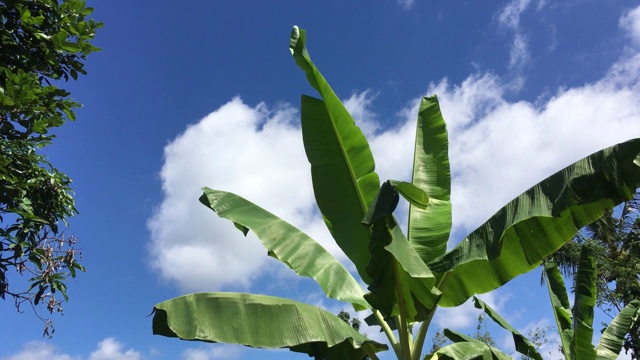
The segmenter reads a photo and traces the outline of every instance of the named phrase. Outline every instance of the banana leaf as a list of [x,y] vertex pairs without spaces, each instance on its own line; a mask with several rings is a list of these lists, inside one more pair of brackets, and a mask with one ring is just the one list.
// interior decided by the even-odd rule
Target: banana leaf
[[493,309],[480,299],[474,296],[473,298],[475,307],[482,310],[499,325],[506,330],[512,333],[516,350],[522,354],[532,359],[539,360],[543,360],[542,356],[537,350],[534,344],[528,339],[514,328]]
[[425,360],[484,360],[513,360],[510,356],[501,351],[467,335],[448,329],[444,329],[444,335],[455,343],[446,346],[429,355],[425,356]]
[[336,299],[351,303],[358,312],[371,307],[363,297],[365,292],[349,272],[345,269],[341,263],[319,244],[300,230],[267,211],[237,195],[204,187],[204,193],[200,198],[201,203],[214,211],[221,217],[231,221],[246,235],[249,229],[254,232],[268,251],[269,255],[283,262],[299,275],[313,278],[321,287],[327,296]]
[[629,331],[638,321],[640,313],[640,299],[635,299],[622,309],[605,330],[600,340],[596,349],[597,356],[596,360],[616,360],[618,357],[622,349],[626,335]]
[[574,330],[571,346],[572,359],[594,359],[596,356],[596,351],[592,343],[593,339],[593,329],[594,309],[596,301],[596,289],[595,285],[596,277],[596,264],[592,249],[588,246],[584,246],[581,252],[575,282],[573,314]]
[[564,281],[561,273],[557,265],[552,262],[547,262],[544,267],[544,271],[546,275],[548,289],[556,323],[557,328],[559,333],[563,352],[565,359],[571,359],[571,343],[573,336],[573,316]]
[[429,207],[423,209],[412,204],[409,211],[408,239],[411,245],[423,260],[426,263],[445,253],[450,232],[452,219],[451,197],[451,181],[448,154],[448,140],[445,122],[441,113],[437,96],[422,98],[419,110],[415,144],[412,181],[414,185],[426,192],[430,199]]
[[305,151],[310,164],[315,197],[326,224],[336,242],[353,263],[364,282],[368,284],[371,280],[365,269],[370,261],[370,254],[367,249],[370,233],[368,229],[360,225],[380,186],[378,175],[374,172],[375,164],[367,141],[349,113],[311,60],[305,47],[306,37],[305,31],[294,26],[290,40],[290,50],[297,64],[305,72],[309,83],[321,94],[322,100],[303,95],[301,102],[301,124]]
[[543,259],[555,251],[563,244],[573,238],[579,229],[601,217],[603,212],[632,197],[640,181],[640,168],[638,164],[640,149],[640,139],[635,139],[602,150],[582,159],[549,177],[525,192],[510,202],[450,251],[427,264],[439,280],[446,279],[446,287],[439,305],[448,307],[460,305],[473,295],[487,292],[497,288],[514,278],[531,270],[540,264]]
[[[392,215],[398,203],[399,196],[397,189],[393,184],[399,184],[388,180],[382,186],[363,221],[364,225],[371,226],[372,231],[371,240],[368,248],[371,253],[371,262],[367,268],[368,273],[372,279],[368,288],[370,292],[364,296],[369,303],[387,318],[398,315],[410,322],[422,321],[426,319],[429,310],[435,306],[440,293],[434,288],[435,278],[429,269],[416,252],[410,246]],[[415,189],[414,193],[420,193],[419,189]]]
[[237,293],[197,293],[183,296],[159,303],[154,307],[153,334],[189,340],[242,345],[259,348],[284,348],[321,358],[350,360],[359,359],[376,352],[387,350],[387,346],[368,339],[338,317],[320,308],[288,299],[262,295]]

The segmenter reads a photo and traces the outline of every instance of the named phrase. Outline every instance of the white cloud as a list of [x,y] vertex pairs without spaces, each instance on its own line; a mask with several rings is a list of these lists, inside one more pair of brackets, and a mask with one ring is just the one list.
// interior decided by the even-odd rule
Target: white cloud
[[375,99],[378,95],[369,89],[359,93],[355,92],[347,99],[342,102],[367,138],[369,138],[373,136],[379,128],[379,124],[377,121],[377,115],[373,112],[371,108]]
[[185,349],[181,354],[181,360],[193,360],[236,359],[240,356],[242,349],[240,346],[236,346],[219,344],[211,345],[205,347]]
[[397,0],[398,4],[400,4],[403,8],[407,10],[411,9],[414,4],[415,0]]
[[[529,61],[530,57],[528,49],[528,42],[527,38],[522,31],[520,24],[520,19],[523,12],[527,9],[531,2],[531,0],[513,0],[506,4],[500,11],[497,18],[499,26],[504,29],[508,30],[513,33],[513,40],[510,47],[509,69],[520,71],[525,64]],[[538,2],[538,9],[540,9],[544,6],[544,2]]]
[[40,360],[44,359],[53,360],[69,360],[78,359],[66,354],[60,354],[53,344],[43,341],[30,341],[24,345],[22,350],[12,355],[2,357],[2,360]]
[[452,193],[454,224],[468,230],[472,230],[509,200],[547,176],[576,160],[602,148],[636,137],[640,137],[640,104],[636,101],[639,94],[638,81],[640,59],[635,55],[616,63],[603,79],[595,83],[571,89],[560,90],[546,102],[538,105],[523,101],[512,103],[502,98],[500,79],[494,76],[472,77],[459,86],[452,87],[443,82],[431,86],[429,92],[438,93],[443,114],[448,123],[450,142],[450,160],[454,179]]
[[[439,308],[434,316],[433,323],[440,329],[448,328],[456,330],[464,329],[477,324],[477,319],[482,310],[475,308],[472,298],[456,308]],[[477,296],[483,301],[508,321],[508,317],[503,312],[504,306],[510,298],[510,294],[501,289]]]
[[[236,98],[191,126],[165,147],[165,160],[161,174],[165,198],[148,224],[152,237],[150,249],[152,267],[165,279],[177,283],[183,291],[213,291],[221,289],[247,289],[255,277],[269,272],[276,262],[266,256],[266,251],[252,234],[245,238],[229,221],[221,219],[198,202],[202,186],[233,192],[270,211],[305,231],[341,260],[346,258],[331,238],[316,210],[310,178],[309,165],[304,152],[297,110],[285,104],[272,110],[262,103],[253,108],[243,103],[240,98]],[[370,108],[373,97],[369,91],[355,93],[344,102],[369,132],[375,131]]]
[[[82,359],[82,357],[61,353],[53,344],[42,341],[32,341],[25,344],[22,350],[12,355],[2,357],[1,360],[40,360],[44,359],[51,360],[77,360]],[[133,349],[123,350],[123,344],[110,336],[99,343],[96,350],[89,355],[88,360],[140,360],[143,358],[140,352]]]
[[100,342],[96,351],[92,352],[89,357],[89,360],[141,360],[142,358],[141,353],[133,349],[123,350],[123,344],[113,338],[109,337]]
[[621,18],[619,23],[622,28],[627,32],[629,36],[635,44],[640,44],[640,6],[629,11],[623,16]]

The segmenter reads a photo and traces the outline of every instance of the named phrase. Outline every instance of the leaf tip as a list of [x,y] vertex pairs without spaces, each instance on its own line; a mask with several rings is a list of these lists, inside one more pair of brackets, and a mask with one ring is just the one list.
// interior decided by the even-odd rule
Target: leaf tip
[[291,32],[289,48],[293,56],[297,53],[301,53],[304,46],[304,40],[305,34],[303,29],[301,29],[296,25],[294,25]]

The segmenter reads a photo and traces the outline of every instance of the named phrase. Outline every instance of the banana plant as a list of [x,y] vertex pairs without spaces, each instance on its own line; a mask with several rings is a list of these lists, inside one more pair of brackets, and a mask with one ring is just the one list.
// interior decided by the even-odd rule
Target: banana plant
[[544,265],[544,270],[548,289],[561,342],[563,353],[566,359],[582,359],[615,360],[621,351],[624,343],[625,336],[633,325],[637,322],[640,315],[640,299],[634,300],[624,307],[606,328],[596,348],[592,344],[594,307],[596,303],[596,267],[595,257],[591,248],[584,246],[581,252],[575,282],[575,293],[573,310],[570,306],[566,289],[561,273],[557,265],[551,261]]
[[[446,252],[451,226],[451,183],[446,126],[436,96],[422,98],[418,114],[411,182],[380,181],[367,140],[309,56],[305,30],[293,27],[289,47],[296,64],[304,71],[309,84],[319,93],[319,98],[303,95],[301,101],[301,127],[305,151],[310,165],[315,199],[332,237],[353,264],[359,279],[368,286],[364,290],[355,276],[314,240],[297,228],[247,200],[226,191],[204,188],[200,201],[219,216],[229,220],[243,233],[253,232],[267,249],[268,255],[284,263],[299,275],[315,279],[327,297],[350,303],[356,311],[371,311],[371,323],[380,326],[398,360],[420,360],[429,324],[437,308],[458,306],[474,295],[494,290],[510,280],[535,268],[548,256],[576,234],[580,228],[601,216],[604,211],[631,197],[640,182],[640,139],[618,144],[580,160],[544,180],[510,202],[450,251]],[[291,300],[261,295],[217,292],[191,294],[159,303],[154,308],[153,333],[188,340],[236,344],[262,348],[286,348],[320,359],[360,359],[366,355],[375,360],[378,352],[388,350],[389,346],[364,337],[334,315],[316,307]],[[392,214],[401,196],[410,201],[408,232],[404,235]]]
[[[557,265],[550,261],[544,264],[545,276],[564,357],[568,360],[582,359],[587,360],[616,360],[621,352],[626,334],[637,321],[640,315],[640,299],[636,299],[623,308],[605,329],[596,348],[592,342],[595,299],[596,275],[595,257],[591,248],[586,246],[582,248],[576,277],[574,307],[571,308],[567,291],[560,271]],[[449,355],[464,343],[466,347],[477,349],[478,354],[468,359],[491,360],[493,355],[499,358],[504,355],[498,349],[492,348],[473,338],[445,329],[444,334],[456,345],[451,349],[443,348],[428,356],[429,359],[447,359]],[[477,308],[482,310],[500,326],[512,333],[516,351],[532,359],[539,360],[543,359],[533,343],[527,339],[515,329],[494,310],[481,300],[474,296],[474,303]]]

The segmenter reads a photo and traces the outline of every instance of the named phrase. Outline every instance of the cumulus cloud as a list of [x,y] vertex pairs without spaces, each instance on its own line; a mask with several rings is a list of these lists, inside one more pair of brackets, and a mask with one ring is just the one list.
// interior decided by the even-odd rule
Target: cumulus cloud
[[[472,77],[459,86],[451,86],[445,81],[432,85],[429,92],[436,92],[439,96],[443,113],[449,124],[451,166],[454,179],[452,193],[454,223],[466,230],[472,230],[505,203],[542,179],[574,161],[600,149],[636,137],[640,137],[640,106],[637,101],[639,93],[638,82],[640,59],[635,55],[616,63],[604,78],[597,82],[580,87],[560,90],[546,102],[538,105],[525,101],[507,102],[496,89],[500,89],[500,79],[494,76]],[[488,92],[479,92],[474,89],[487,88]]]
[[[276,261],[266,256],[266,251],[252,234],[246,238],[229,222],[220,218],[197,201],[203,186],[233,192],[270,211],[305,231],[343,261],[345,256],[331,238],[316,210],[311,183],[309,165],[304,152],[297,110],[290,106],[283,105],[270,109],[263,103],[251,108],[239,98],[235,98],[198,122],[190,126],[165,148],[165,161],[160,175],[163,183],[164,200],[148,223],[152,236],[150,251],[152,265],[163,278],[177,283],[183,291],[210,291],[222,289],[247,289],[255,277],[268,271]],[[368,91],[354,94],[344,102],[369,132],[375,131],[372,113],[369,109],[373,95]]]
[[25,344],[24,345],[22,350],[12,355],[2,357],[2,360],[39,360],[43,359],[56,360],[72,360],[79,359],[66,354],[60,353],[55,346],[50,343],[42,341],[32,341]]
[[[2,357],[2,360],[39,360],[43,359],[52,360],[79,360],[84,357],[74,356],[60,352],[53,344],[42,341],[32,341],[25,344],[22,350],[12,355]],[[110,336],[99,343],[96,350],[89,355],[88,360],[140,360],[143,358],[140,352],[133,349],[123,350],[124,345]]]
[[[433,322],[437,327],[442,329],[446,328],[455,329],[464,329],[477,324],[477,319],[482,310],[475,308],[472,298],[456,308],[439,308],[434,317]],[[505,305],[512,295],[500,289],[491,292],[477,296],[508,321],[508,316],[502,312]]]
[[620,26],[625,30],[636,45],[640,45],[640,7],[628,11],[625,15],[621,17],[620,22]]
[[123,350],[124,345],[115,339],[116,338],[109,337],[100,342],[96,351],[92,352],[89,357],[89,360],[138,360],[142,359],[142,355],[139,351],[132,349]]

